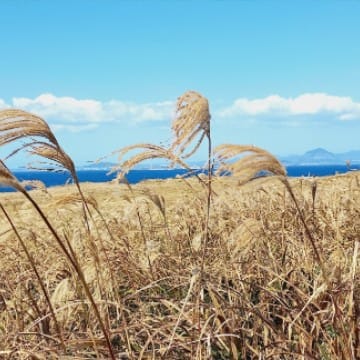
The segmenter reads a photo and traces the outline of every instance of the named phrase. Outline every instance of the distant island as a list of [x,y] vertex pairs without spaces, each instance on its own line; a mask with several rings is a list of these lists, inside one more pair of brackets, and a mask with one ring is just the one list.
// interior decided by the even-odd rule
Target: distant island
[[346,153],[334,153],[330,152],[325,149],[321,148],[317,148],[307,152],[302,155],[292,155],[284,157],[279,156],[279,160],[286,166],[291,166],[314,165],[343,165],[347,163],[351,166],[351,164],[360,164],[360,152],[359,150],[344,152]]
[[[317,148],[312,150],[308,151],[301,155],[278,156],[278,159],[286,166],[330,165],[343,165],[347,164],[352,165],[356,165],[360,164],[360,150],[349,151],[342,153],[334,153],[322,148]],[[117,165],[116,163],[106,162],[92,163],[90,162],[85,165],[77,166],[77,170],[108,170]],[[167,168],[166,162],[156,162],[146,163],[146,162],[135,168],[139,170],[162,170]],[[206,161],[191,161],[187,163],[194,169],[202,168]]]

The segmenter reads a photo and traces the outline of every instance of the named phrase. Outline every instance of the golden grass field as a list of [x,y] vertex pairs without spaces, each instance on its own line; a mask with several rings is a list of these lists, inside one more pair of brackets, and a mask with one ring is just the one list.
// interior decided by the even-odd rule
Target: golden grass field
[[[233,178],[215,178],[213,204],[210,216],[210,239],[205,260],[203,280],[198,277],[202,254],[200,246],[204,219],[203,201],[204,189],[194,180],[179,180],[149,181],[133,186],[133,193],[124,185],[110,183],[81,185],[93,218],[87,232],[77,190],[73,185],[42,190],[33,190],[31,194],[58,232],[72,244],[110,335],[111,341],[118,358],[146,358],[185,359],[189,358],[237,359],[260,358],[349,359],[359,346],[360,277],[358,251],[360,228],[360,174],[355,172],[345,175],[314,179],[293,179],[291,183],[321,253],[328,279],[324,279],[316,262],[293,203],[281,183],[274,179],[253,181],[241,187]],[[0,244],[2,271],[0,277],[0,358],[62,359],[107,358],[106,344],[84,293],[68,261],[62,254],[42,220],[22,194],[2,193],[0,198],[32,255],[51,298],[65,345],[63,349],[36,278],[19,242],[4,216],[0,216]],[[314,205],[312,195],[313,183],[317,185]]]
[[[360,172],[324,178],[287,178],[283,165],[270,153],[255,146],[226,144],[212,149],[208,100],[198,93],[189,90],[178,99],[175,119],[172,124],[174,135],[173,143],[168,148],[152,144],[138,144],[118,150],[119,162],[117,182],[80,185],[72,158],[61,148],[46,121],[36,115],[13,109],[0,110],[0,147],[22,140],[21,144],[0,162],[0,183],[15,188],[18,193],[0,193],[0,359],[240,359],[290,359],[355,360],[360,358]],[[190,178],[145,182],[132,186],[120,182],[127,171],[144,160],[160,158],[188,169],[187,160],[203,142],[208,146],[207,173]],[[21,151],[26,151],[57,169],[66,169],[75,184],[49,189],[33,182],[36,190],[28,191],[6,166],[7,159]],[[225,171],[230,177],[219,177]]]

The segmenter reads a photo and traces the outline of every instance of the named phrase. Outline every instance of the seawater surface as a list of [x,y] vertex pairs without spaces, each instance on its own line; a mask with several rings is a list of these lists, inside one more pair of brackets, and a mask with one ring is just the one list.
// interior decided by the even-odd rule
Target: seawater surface
[[[41,180],[47,187],[63,185],[71,181],[69,173],[65,172],[31,171],[15,171],[12,172],[20,181],[27,180]],[[288,176],[292,177],[315,176],[327,176],[339,173],[346,173],[349,169],[344,165],[312,165],[310,166],[288,166],[287,169]],[[163,179],[174,178],[177,176],[181,176],[186,174],[188,170],[180,169],[159,169],[157,170],[132,170],[127,175],[127,179],[130,184],[135,184],[144,180],[153,179]],[[116,176],[116,174],[109,174],[109,170],[79,170],[77,172],[80,182],[105,182],[113,180]],[[9,192],[14,190],[10,188],[2,186],[0,185],[0,192]],[[354,170],[360,170],[360,163],[359,165],[353,166]],[[200,170],[195,170],[195,172],[200,172]]]

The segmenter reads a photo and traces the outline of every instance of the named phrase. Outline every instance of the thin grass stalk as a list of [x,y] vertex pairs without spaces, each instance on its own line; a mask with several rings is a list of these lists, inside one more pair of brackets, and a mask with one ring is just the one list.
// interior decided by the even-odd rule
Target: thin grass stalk
[[[111,232],[109,227],[103,215],[98,207],[94,206],[94,209],[96,213],[97,213],[104,225],[113,243],[117,242],[116,241],[112,233]],[[110,269],[110,259],[107,251],[102,241],[100,241],[103,253],[104,253],[106,261],[106,263],[109,269]],[[111,286],[113,290],[116,286],[114,285],[116,284],[113,272],[111,270],[110,272]],[[101,240],[101,237],[99,233],[98,228],[96,228],[99,239]]]
[[48,219],[39,206],[31,196],[23,189],[22,193],[32,205],[36,210],[52,234],[60,247],[64,253],[67,259],[69,259],[80,280],[89,299],[99,323],[101,329],[104,335],[110,355],[112,360],[115,360],[115,356],[112,347],[108,333],[102,320],[98,309],[93,297],[87,284],[83,273],[72,248],[70,246],[70,252],[67,250],[60,237],[54,228],[50,223]]
[[68,246],[73,259],[76,265],[76,268],[80,270],[78,273],[79,278],[82,284],[86,294],[92,306],[102,331],[104,333],[108,348],[113,359],[116,360],[115,359],[114,355],[109,336],[108,335],[108,331],[105,326],[104,322],[102,320],[98,307],[96,303],[86,282],[86,281],[85,277],[83,273],[80,269],[81,269],[77,256],[68,238],[66,236],[67,244]]
[[320,267],[324,277],[324,278],[328,284],[329,283],[329,279],[322,259],[316,245],[315,240],[307,224],[303,214],[300,208],[296,197],[287,178],[280,179],[282,180],[280,181],[284,184],[290,195],[292,200],[294,203],[298,213],[301,221],[304,227],[306,235],[310,241],[312,247],[315,255],[315,257]]
[[[207,137],[208,139],[208,170],[207,168],[208,174],[207,188],[206,209],[205,220],[204,239],[202,245],[202,251],[200,271],[200,279],[199,283],[200,289],[199,296],[203,296],[204,289],[203,285],[204,275],[205,261],[207,254],[207,250],[210,238],[210,228],[209,230],[210,222],[211,201],[212,197],[212,146],[210,132],[210,125],[209,125]],[[201,328],[200,320],[200,316],[203,312],[202,306],[199,306],[199,318],[198,316],[199,322],[198,327]],[[199,305],[202,303],[199,301]]]
[[[186,157],[190,156],[198,149],[205,135],[208,141],[208,150],[207,169],[208,175],[206,187],[207,191],[206,202],[205,218],[204,235],[202,242],[202,250],[199,280],[198,305],[198,328],[201,332],[201,318],[200,314],[204,313],[201,304],[202,302],[200,298],[203,297],[204,288],[203,286],[204,274],[205,260],[207,252],[207,248],[209,243],[210,233],[209,229],[210,221],[211,200],[212,194],[212,147],[210,127],[210,115],[208,112],[208,105],[207,108],[207,115],[204,123],[201,127],[203,131],[203,133],[200,139],[195,147]],[[189,142],[185,142],[186,145],[189,145]],[[194,120],[198,120],[195,115]],[[192,119],[188,118],[187,120],[188,122]],[[179,315],[178,322],[181,320]],[[185,149],[185,145],[183,145],[183,150]],[[168,349],[168,351],[171,345],[171,341]],[[176,331],[176,327],[174,328],[174,332]],[[191,289],[193,285],[193,281],[191,287]],[[172,341],[174,334],[173,332]],[[190,294],[190,290],[188,294]]]
[[315,226],[315,203],[316,199],[317,185],[316,181],[313,181],[311,185],[312,195],[312,221],[314,228]]
[[38,334],[50,335],[50,330],[49,319],[47,315],[42,312],[37,302],[33,293],[34,288],[32,282],[28,283],[23,285],[24,290],[30,300],[30,305],[34,310],[35,308],[35,314],[37,314],[37,318],[33,316],[30,316],[34,324],[38,326],[39,330]]
[[351,274],[351,288],[349,296],[349,305],[348,316],[353,318],[352,325],[352,336],[350,336],[349,342],[351,346],[354,339],[355,348],[352,347],[352,355],[354,359],[360,356],[360,330],[359,323],[360,316],[359,312],[360,306],[356,298],[355,293],[355,288],[356,278],[355,280],[356,272],[356,267],[360,241],[355,241],[354,248],[352,265]]
[[146,255],[150,272],[151,274],[152,280],[155,280],[154,272],[153,269],[149,254],[149,252],[147,249],[147,244],[146,237],[143,224],[141,217],[140,212],[136,204],[136,213],[139,224],[142,237],[144,246],[145,247]]
[[[210,235],[209,227],[210,223],[211,200],[212,198],[212,146],[210,133],[210,129],[209,127],[208,140],[208,167],[207,171],[208,171],[207,191],[206,208],[205,229],[205,233],[202,252],[201,273],[202,274],[204,269],[204,264],[206,256]],[[202,275],[201,276],[202,279]]]
[[135,204],[136,213],[140,228],[140,230],[143,242],[143,245],[146,252],[146,256],[148,263],[149,268],[152,279],[153,280],[155,280],[153,269],[150,258],[149,253],[147,249],[147,242],[144,227],[139,208],[136,202],[136,198],[132,187],[125,177],[124,179],[126,186],[127,186],[132,196],[133,200]]
[[[88,233],[89,235],[90,233],[90,226],[87,214],[89,214],[90,217],[93,221],[92,216],[90,210],[87,203],[84,195],[80,186],[80,184],[76,173],[73,175],[72,176],[73,178],[77,189],[79,193],[82,200],[82,206],[84,217],[84,218],[86,225],[86,229]],[[74,176],[75,174],[75,178]]]
[[53,318],[56,330],[60,338],[60,341],[64,351],[66,351],[66,347],[64,341],[63,335],[60,327],[53,307],[48,293],[39,273],[34,259],[28,250],[24,242],[11,218],[6,210],[0,202],[0,207],[11,227],[19,241],[20,244],[25,253],[32,268],[35,274],[40,286],[50,310],[51,314]]
[[164,354],[164,357],[170,350],[172,346],[175,336],[176,331],[180,323],[181,317],[183,316],[185,309],[186,305],[187,305],[191,295],[194,286],[199,276],[199,272],[195,272],[192,276],[190,280],[189,287],[188,291],[184,300],[183,305],[181,309],[175,325],[172,332],[168,347],[167,348]]

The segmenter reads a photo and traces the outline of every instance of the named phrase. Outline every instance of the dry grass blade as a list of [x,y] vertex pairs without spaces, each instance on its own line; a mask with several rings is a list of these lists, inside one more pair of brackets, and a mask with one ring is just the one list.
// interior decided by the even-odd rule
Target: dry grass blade
[[[205,136],[209,138],[210,136],[210,116],[208,100],[200,94],[194,91],[188,91],[178,98],[176,106],[176,116],[172,124],[172,128],[175,134],[175,137],[171,147],[179,156],[186,158],[192,155],[199,147]],[[186,148],[190,146],[196,138],[198,136],[200,137],[192,150],[186,154],[183,154]]]

